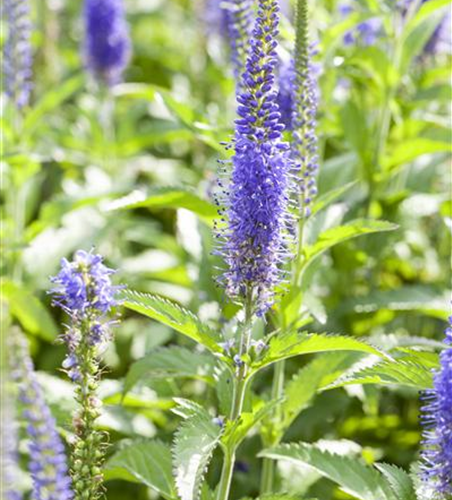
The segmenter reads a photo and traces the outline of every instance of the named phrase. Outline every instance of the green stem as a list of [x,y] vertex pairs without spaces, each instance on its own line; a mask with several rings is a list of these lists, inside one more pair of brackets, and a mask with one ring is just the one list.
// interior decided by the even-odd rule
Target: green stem
[[[271,493],[273,489],[275,473],[275,462],[270,459],[263,459],[263,466],[261,478],[261,489],[260,487],[261,494]],[[285,369],[285,360],[278,362],[275,366],[272,390],[272,400],[278,399],[282,396],[284,391]],[[281,419],[281,412],[279,406],[275,411],[274,418],[277,424]],[[274,441],[270,445],[278,444],[279,438],[278,433],[277,433]]]
[[[236,453],[236,449],[229,449],[225,448],[224,453],[224,458],[219,487],[216,499],[219,500],[228,500],[233,476]],[[243,375],[239,375],[235,385],[233,403],[230,416],[231,420],[235,420],[239,418],[242,412],[247,383],[247,378]],[[244,374],[245,370],[240,369],[240,373]]]
[[[240,365],[235,373],[234,392],[232,405],[229,417],[232,422],[240,418],[243,408],[244,401],[248,380],[249,380],[247,367],[244,363]],[[236,445],[231,448],[224,447],[224,458],[220,481],[218,490],[216,500],[228,500],[232,483],[236,454]],[[250,345],[253,314],[253,304],[251,290],[247,294],[245,302],[245,319],[240,340],[240,356],[247,353]]]

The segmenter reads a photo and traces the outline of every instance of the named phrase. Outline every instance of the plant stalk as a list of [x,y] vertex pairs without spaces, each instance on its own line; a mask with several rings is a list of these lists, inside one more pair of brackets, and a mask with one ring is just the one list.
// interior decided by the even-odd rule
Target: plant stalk
[[[234,393],[233,401],[229,417],[232,422],[240,418],[242,412],[248,380],[248,372],[246,363],[241,363],[235,372]],[[236,454],[236,446],[231,449],[224,447],[224,458],[220,481],[218,490],[216,500],[228,500],[232,483]],[[245,303],[245,319],[240,341],[240,356],[247,353],[250,345],[252,324],[253,312],[252,294],[247,292],[247,297]]]

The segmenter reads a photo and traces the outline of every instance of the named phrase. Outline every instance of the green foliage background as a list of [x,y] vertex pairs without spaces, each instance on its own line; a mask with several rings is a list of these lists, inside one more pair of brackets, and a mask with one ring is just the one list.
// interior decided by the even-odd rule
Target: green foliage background
[[[60,370],[65,348],[55,343],[65,319],[50,306],[48,277],[57,272],[60,258],[79,248],[95,248],[117,272],[116,281],[136,290],[161,294],[195,312],[206,326],[217,332],[237,312],[213,281],[217,263],[212,256],[212,226],[216,211],[210,200],[218,159],[226,156],[220,142],[229,139],[234,116],[234,90],[226,44],[202,21],[202,3],[186,0],[126,0],[133,44],[133,59],[122,83],[109,96],[84,74],[79,51],[82,33],[79,2],[38,0],[34,7],[35,85],[31,108],[19,118],[7,103],[3,114],[2,204],[2,332],[8,334],[11,324],[19,324],[32,341],[33,356],[59,424],[67,434],[73,404],[65,377]],[[345,19],[339,15],[334,0],[310,1],[312,39],[319,40],[320,102],[318,131],[321,154],[319,192],[326,205],[307,224],[307,243],[324,252],[306,269],[304,307],[293,314],[313,332],[329,332],[370,337],[375,345],[386,349],[423,345],[431,354],[423,366],[436,367],[435,340],[441,340],[451,296],[451,214],[450,55],[425,56],[421,49],[450,4],[440,0],[430,0],[403,32],[395,30],[392,2],[362,1],[357,12]],[[408,372],[404,384],[392,385],[388,373],[360,372],[359,384],[322,390],[338,378],[312,364],[353,363],[352,355],[321,354],[291,359],[287,363],[288,378],[301,377],[289,394],[297,413],[283,441],[349,440],[345,453],[352,457],[362,455],[367,462],[384,461],[409,469],[419,451],[418,390],[430,384],[429,370]],[[193,341],[176,336],[175,330],[124,308],[115,339],[105,357],[106,373],[101,391],[105,406],[100,425],[110,433],[110,456],[122,450],[128,442],[154,437],[168,443],[181,418],[172,412],[175,396],[217,405],[214,372],[200,349],[193,354]],[[313,471],[280,462],[280,488],[323,500],[352,499],[328,479],[320,479]],[[234,498],[258,495],[261,443],[257,431],[241,445],[233,489]],[[157,493],[133,479],[121,465],[120,453],[108,467],[107,500],[159,498]],[[342,38],[345,31],[370,15],[380,15],[387,33],[374,47],[344,47]],[[397,225],[397,229],[348,240],[344,229],[332,229],[362,218],[377,218]],[[150,376],[137,385],[128,379],[131,391],[122,399],[123,383],[133,362],[148,355]],[[266,368],[255,381],[253,391],[264,400],[270,392],[272,371]],[[291,50],[294,34],[290,19],[284,18],[280,37],[285,50]],[[165,451],[155,444],[144,452],[146,464],[165,462]],[[217,482],[221,456],[215,453],[208,475],[211,486]],[[173,346],[172,366],[160,360],[162,346]],[[344,240],[329,250],[328,238]],[[257,324],[255,336],[263,335],[265,323]]]

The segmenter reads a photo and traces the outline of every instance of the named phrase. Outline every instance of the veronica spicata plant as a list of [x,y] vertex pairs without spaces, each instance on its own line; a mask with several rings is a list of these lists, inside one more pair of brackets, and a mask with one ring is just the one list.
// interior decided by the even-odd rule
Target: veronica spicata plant
[[106,445],[103,433],[97,430],[95,425],[100,412],[101,402],[97,396],[97,390],[101,374],[100,364],[102,355],[111,337],[112,322],[108,316],[112,308],[118,304],[115,297],[119,287],[112,285],[111,276],[114,271],[106,267],[101,256],[93,253],[80,250],[75,253],[73,261],[62,260],[60,273],[51,280],[56,285],[52,292],[54,296],[54,304],[60,307],[68,314],[70,321],[63,338],[68,350],[67,356],[63,363],[63,367],[74,384],[79,410],[73,421],[76,438],[73,445],[71,469],[76,500],[94,500],[102,496],[102,483],[103,477],[101,469]]
[[[29,354],[27,341],[20,332],[13,330],[14,337],[12,349],[13,364],[11,376],[18,383],[19,400],[22,407],[22,416],[26,424],[26,428],[29,439],[29,469],[33,484],[31,496],[31,500],[71,500],[74,496],[71,487],[71,480],[69,476],[64,445],[57,431],[56,422],[44,398],[43,392],[34,370],[34,366]],[[16,498],[18,494],[13,494],[10,498]]]
[[131,51],[128,27],[125,17],[124,5],[122,0],[84,0],[84,12],[85,34],[83,49],[84,58],[87,68],[97,81],[110,86],[119,82],[130,58]]

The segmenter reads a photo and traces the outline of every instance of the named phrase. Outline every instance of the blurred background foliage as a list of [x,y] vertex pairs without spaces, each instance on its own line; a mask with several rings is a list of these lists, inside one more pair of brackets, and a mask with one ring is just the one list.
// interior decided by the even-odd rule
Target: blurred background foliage
[[[34,88],[31,108],[20,117],[4,100],[2,178],[2,332],[17,322],[30,338],[36,364],[61,428],[67,428],[73,406],[69,385],[60,369],[65,349],[56,343],[64,318],[50,306],[48,277],[56,273],[60,258],[79,248],[96,248],[118,272],[115,280],[137,290],[157,292],[190,308],[212,325],[223,325],[235,312],[211,277],[216,274],[211,230],[215,212],[211,197],[218,160],[226,154],[220,143],[230,137],[234,116],[234,87],[227,45],[215,26],[207,23],[202,0],[125,0],[133,44],[133,57],[122,84],[115,86],[110,95],[85,76],[79,52],[82,33],[79,3],[62,0],[37,0],[34,5]],[[446,1],[429,0],[431,12],[416,18],[407,30],[392,1],[356,0],[352,14],[344,18],[335,0],[311,0],[311,38],[319,43],[315,64],[319,74],[320,100],[318,133],[321,147],[320,197],[329,193],[335,201],[308,222],[308,241],[324,229],[362,216],[396,222],[398,230],[346,241],[318,259],[306,275],[305,313],[310,315],[310,331],[328,331],[371,337],[376,344],[386,346],[405,342],[407,336],[441,340],[451,294],[451,214],[450,49],[431,55],[423,50],[431,34],[451,6]],[[292,424],[285,440],[348,439],[357,442],[350,447],[370,462],[383,459],[406,468],[419,456],[418,398],[415,389],[388,389],[371,386],[352,386],[324,392],[315,398]],[[126,440],[156,437],[168,442],[179,418],[171,413],[172,398],[181,395],[215,403],[215,391],[204,380],[156,378],[121,400],[122,381],[131,363],[160,346],[174,344],[191,347],[187,341],[176,339],[172,330],[125,310],[106,359],[106,375],[101,389],[106,408],[100,424],[110,432],[111,454]],[[327,480],[321,480],[310,471],[280,466],[280,488],[303,494],[310,483],[309,495],[324,500],[344,500],[348,497]],[[234,488],[236,498],[258,494],[260,441],[256,434],[241,446]],[[378,17],[383,25],[381,37],[371,46],[343,44],[346,32],[369,17]],[[116,478],[106,483],[108,500],[157,498],[147,487]],[[291,6],[286,4],[281,34],[282,50],[291,51],[294,37]],[[266,395],[272,382],[269,370],[254,385],[256,393]],[[288,373],[295,373],[306,362],[306,358],[288,361]],[[216,460],[208,475],[212,484],[217,480],[220,462]]]

